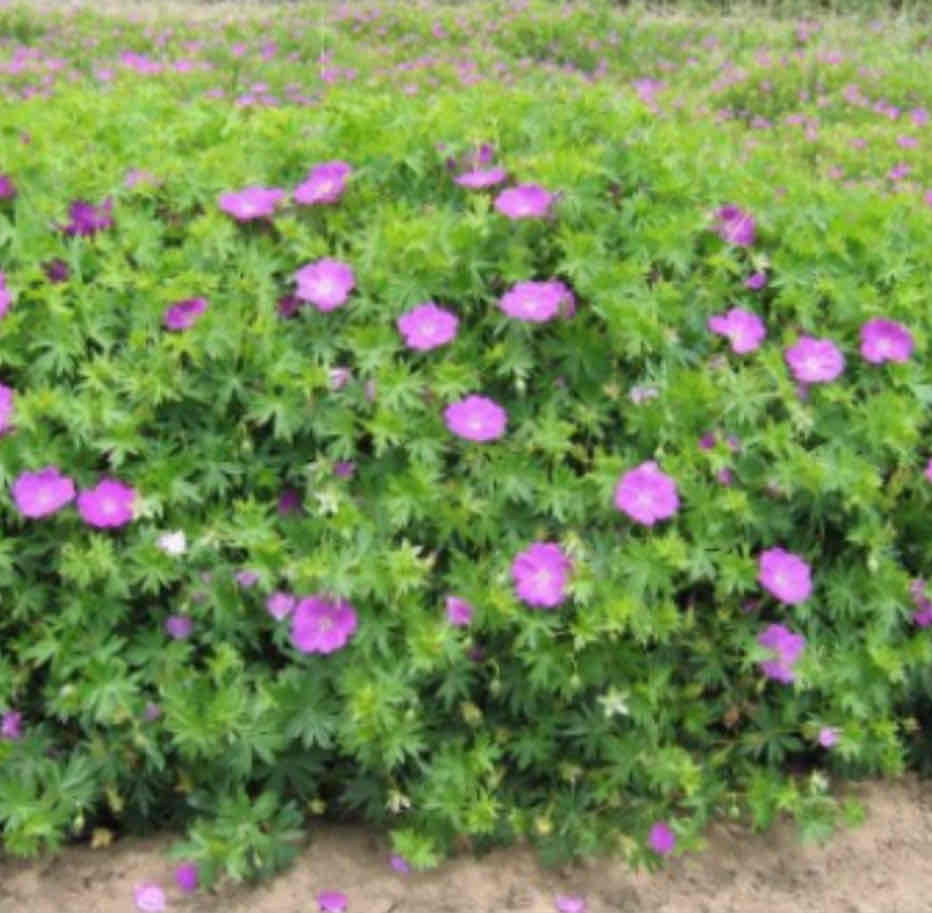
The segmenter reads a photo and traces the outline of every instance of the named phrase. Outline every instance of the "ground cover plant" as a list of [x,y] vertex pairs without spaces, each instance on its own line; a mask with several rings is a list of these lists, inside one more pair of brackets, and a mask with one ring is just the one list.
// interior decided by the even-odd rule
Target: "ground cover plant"
[[[3,107],[0,113],[0,523],[0,710],[0,811],[6,851],[25,856],[76,840],[169,826],[187,834],[177,847],[185,887],[273,873],[325,816],[354,815],[391,831],[398,867],[431,867],[456,850],[528,838],[549,862],[614,850],[638,867],[702,847],[703,828],[721,813],[765,827],[786,811],[810,839],[859,819],[859,807],[833,799],[829,779],[899,772],[922,757],[930,680],[932,486],[928,284],[932,214],[930,28],[916,19],[713,21],[593,5],[485,5],[448,8],[295,7],[207,26],[89,13],[0,8]],[[141,885],[137,904],[158,909],[159,887]]]

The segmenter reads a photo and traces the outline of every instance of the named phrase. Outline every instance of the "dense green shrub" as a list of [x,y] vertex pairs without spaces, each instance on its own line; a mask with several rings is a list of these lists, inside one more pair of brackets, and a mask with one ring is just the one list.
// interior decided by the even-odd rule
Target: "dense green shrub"
[[[619,84],[539,79],[509,89],[410,95],[336,85],[316,107],[236,108],[201,97],[182,105],[173,81],[118,82],[91,98],[81,85],[2,110],[2,168],[18,191],[0,213],[0,264],[12,302],[0,325],[0,380],[14,392],[8,430],[1,440],[0,693],[7,738],[0,742],[0,811],[7,851],[26,855],[106,827],[190,827],[181,853],[240,877],[281,867],[311,815],[352,813],[391,829],[396,849],[417,867],[431,866],[454,847],[528,838],[551,860],[618,847],[634,865],[656,863],[647,834],[667,821],[681,850],[696,849],[713,814],[745,815],[759,828],[786,810],[814,837],[859,811],[830,797],[826,777],[901,772],[914,722],[905,713],[909,682],[928,674],[932,643],[914,621],[910,580],[931,576],[928,461],[930,214],[922,200],[814,180],[807,152],[773,141],[749,156],[736,123],[718,124],[683,106],[661,117]],[[221,195],[255,185],[294,192],[314,165],[349,162],[345,189],[326,205],[281,203],[274,218],[238,222],[218,205]],[[533,183],[556,195],[542,217],[511,219],[492,203],[504,186],[473,191],[453,181],[486,144],[512,185]],[[328,310],[295,301],[295,273],[325,257],[351,265],[356,281],[345,303]],[[676,484],[651,526],[615,506],[622,476],[651,461]],[[511,565],[533,542],[557,545],[572,567],[562,590],[556,564],[536,606],[518,594]],[[44,517],[25,518],[15,485],[48,466],[73,480],[79,496]],[[444,410],[472,393],[490,398],[508,413],[505,428],[483,443],[450,431]],[[832,381],[798,387],[785,354],[806,336],[832,340],[845,359]],[[455,339],[426,351],[408,347],[396,321],[428,300],[458,317]],[[293,627],[289,594],[351,603],[328,617],[342,634],[327,653],[302,652],[319,641]],[[525,281],[563,282],[559,310],[537,323],[507,315],[501,299]],[[904,326],[915,346],[902,361],[875,363],[862,355],[865,324],[880,317]],[[760,346],[738,355],[708,322],[735,307],[758,314],[767,328]],[[758,562],[779,547],[806,561],[813,585],[786,592]],[[786,641],[793,677],[757,639],[773,624],[806,640]],[[131,488],[94,489],[107,478]]]

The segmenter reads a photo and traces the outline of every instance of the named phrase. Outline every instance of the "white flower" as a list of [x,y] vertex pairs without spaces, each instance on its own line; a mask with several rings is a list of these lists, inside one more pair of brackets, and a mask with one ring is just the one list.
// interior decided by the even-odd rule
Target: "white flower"
[[627,692],[620,692],[613,685],[605,694],[597,698],[598,702],[603,705],[604,715],[609,719],[616,714],[629,715],[629,709],[626,702],[628,696]]
[[173,532],[163,533],[158,540],[158,547],[169,555],[178,556],[182,555],[186,550],[187,546],[187,542],[185,534],[181,529]]

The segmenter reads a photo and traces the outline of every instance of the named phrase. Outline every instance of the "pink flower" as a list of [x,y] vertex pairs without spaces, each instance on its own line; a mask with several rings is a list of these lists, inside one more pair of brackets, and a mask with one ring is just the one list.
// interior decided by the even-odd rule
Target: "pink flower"
[[280,621],[293,611],[297,602],[296,597],[286,592],[278,591],[267,598],[266,603],[266,608],[271,615]]
[[194,325],[198,317],[206,311],[209,302],[204,298],[193,298],[177,302],[166,310],[163,315],[163,325],[170,330],[182,330],[187,329]]
[[648,846],[655,852],[661,855],[665,855],[671,852],[675,848],[676,838],[674,833],[666,822],[661,821],[654,824],[651,829],[648,838]]
[[461,186],[473,189],[481,189],[493,186],[504,181],[507,177],[507,173],[504,168],[497,167],[487,170],[478,170],[470,171],[455,178],[455,182]]
[[73,481],[69,478],[61,475],[58,469],[51,466],[34,473],[22,473],[14,482],[12,488],[13,498],[19,511],[25,516],[32,518],[39,518],[53,513],[72,501],[76,495]]
[[355,277],[350,265],[329,258],[325,258],[303,267],[294,274],[298,285],[296,292],[297,297],[303,300],[312,302],[320,312],[327,312],[336,309],[345,303],[351,290],[355,287]]
[[0,435],[1,435],[11,430],[11,421],[14,410],[14,403],[15,393],[11,388],[3,384],[0,384]]
[[405,313],[398,318],[396,324],[400,333],[405,337],[405,342],[410,348],[423,351],[435,348],[451,341],[456,335],[459,319],[450,311],[438,307],[430,301]]
[[571,562],[558,545],[552,543],[536,542],[515,557],[511,567],[512,576],[516,586],[517,596],[529,605],[551,608],[563,602],[566,597],[567,578],[572,568]]
[[927,465],[924,475],[928,481],[932,482],[932,459],[930,459]]
[[167,634],[174,639],[184,639],[191,635],[193,627],[192,619],[188,616],[184,615],[171,615],[166,619],[164,627]]
[[501,438],[505,432],[507,417],[506,411],[491,399],[476,395],[471,395],[448,406],[444,413],[446,427],[455,434],[468,440],[480,442],[485,442]]
[[134,517],[133,505],[136,498],[136,493],[133,488],[115,480],[104,478],[95,488],[82,491],[77,497],[77,508],[85,522],[92,526],[100,528],[113,528],[122,526],[130,522]]
[[678,511],[679,503],[675,480],[662,472],[654,461],[648,461],[629,471],[622,476],[616,486],[614,498],[615,506],[634,520],[650,527],[658,520],[667,519]]
[[763,551],[759,557],[759,571],[758,580],[765,589],[782,602],[792,605],[799,604],[805,601],[812,592],[810,566],[798,556],[781,548],[777,547]]
[[327,204],[337,202],[344,190],[346,181],[352,170],[350,165],[342,161],[333,161],[318,165],[312,168],[304,182],[298,185],[294,192],[294,201],[304,205]]
[[328,891],[318,893],[317,899],[321,913],[341,913],[346,909],[347,903],[347,899],[346,895],[340,892]]
[[745,354],[756,350],[761,344],[766,335],[766,328],[760,317],[753,313],[741,308],[733,308],[726,313],[709,317],[707,323],[708,329],[713,332],[726,337],[731,343],[732,351],[738,354]]
[[97,207],[85,201],[79,200],[72,203],[69,208],[69,213],[71,220],[67,225],[59,226],[64,233],[70,236],[93,236],[96,232],[113,226],[112,209],[112,199],[108,197],[103,204]]
[[239,221],[248,221],[273,215],[278,205],[286,196],[286,192],[278,188],[266,188],[259,186],[251,186],[239,191],[221,194],[218,200],[220,208]]
[[844,371],[845,362],[844,357],[836,345],[831,340],[802,336],[798,342],[785,350],[785,359],[796,379],[804,384],[833,381]]
[[728,204],[720,208],[716,214],[715,230],[725,242],[739,246],[749,246],[753,244],[755,239],[755,223],[753,217],[736,206]]
[[4,274],[0,271],[0,319],[7,314],[12,300],[12,295],[6,287]]
[[860,335],[861,341],[860,351],[865,360],[872,363],[882,363],[887,361],[906,362],[913,352],[913,339],[908,329],[898,322],[880,318],[867,321],[862,327]]
[[451,595],[446,597],[446,613],[449,623],[455,626],[467,626],[471,621],[474,609],[470,603],[456,596]]
[[175,879],[180,889],[186,892],[190,892],[196,890],[199,876],[198,867],[194,862],[183,862],[175,868]]
[[745,280],[745,285],[748,289],[755,290],[759,290],[767,284],[767,277],[765,272],[755,272]]
[[350,478],[354,475],[356,467],[352,461],[337,461],[334,465],[334,474],[341,478]]
[[533,218],[539,218],[547,215],[555,196],[536,184],[523,184],[501,192],[494,201],[494,208],[510,219]]
[[351,370],[346,367],[338,366],[331,369],[328,374],[330,389],[335,391],[341,389],[351,380],[352,376]]
[[390,857],[390,866],[396,871],[402,874],[408,874],[411,870],[410,865],[402,855],[398,854],[392,854]]
[[554,899],[555,906],[559,913],[585,913],[586,909],[586,905],[585,901],[582,897],[574,895],[557,895]]
[[519,282],[499,300],[499,308],[509,316],[528,322],[541,323],[549,321],[572,301],[572,294],[565,284],[557,279],[543,282],[531,281]]
[[292,630],[292,642],[297,649],[305,653],[319,653],[328,654],[343,647],[357,628],[358,623],[356,611],[350,603],[342,599],[332,600],[319,595],[303,599],[297,605],[294,610]]
[[144,913],[163,913],[166,909],[166,898],[163,890],[157,883],[144,883],[136,886],[134,890],[134,897],[137,908]]
[[13,710],[4,712],[0,721],[0,738],[12,741],[19,740],[22,736],[22,713]]
[[840,732],[837,727],[821,727],[818,737],[818,743],[823,747],[830,748],[837,744],[839,738]]
[[775,651],[776,658],[761,662],[761,669],[767,677],[787,684],[794,681],[795,676],[792,668],[805,646],[806,641],[802,635],[794,634],[781,625],[771,624],[758,636],[758,643]]
[[0,200],[12,200],[16,195],[16,189],[10,177],[4,174],[0,174]]

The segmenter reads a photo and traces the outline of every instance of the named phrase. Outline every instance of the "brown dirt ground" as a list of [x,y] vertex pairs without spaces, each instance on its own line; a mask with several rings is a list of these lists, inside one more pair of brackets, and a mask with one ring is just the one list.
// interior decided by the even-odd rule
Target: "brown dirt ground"
[[554,894],[573,893],[585,896],[589,913],[791,913],[932,913],[932,784],[910,775],[896,781],[855,783],[846,792],[861,798],[868,818],[858,829],[839,831],[825,847],[800,845],[793,824],[783,821],[766,834],[755,835],[740,827],[717,825],[708,833],[708,846],[703,852],[669,860],[664,871],[632,874],[621,861],[603,860],[552,872],[540,868],[526,846],[493,852],[481,860],[461,855],[433,872],[399,875],[388,866],[388,841],[359,828],[325,827],[317,831],[291,870],[257,887],[222,884],[215,894],[182,895],[173,882],[172,865],[164,855],[171,838],[117,841],[108,849],[68,848],[56,857],[30,863],[0,858],[0,913],[130,913],[134,910],[133,889],[138,882],[157,881],[165,888],[171,913],[315,913],[317,892],[338,889],[349,896],[348,913],[493,913],[512,910],[533,913],[554,911]]

